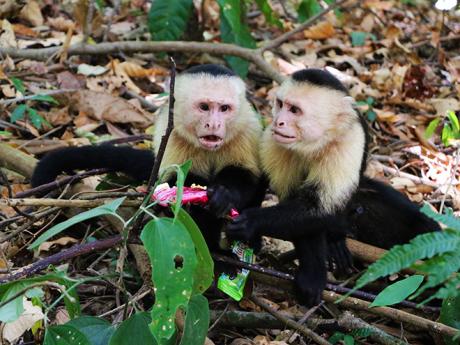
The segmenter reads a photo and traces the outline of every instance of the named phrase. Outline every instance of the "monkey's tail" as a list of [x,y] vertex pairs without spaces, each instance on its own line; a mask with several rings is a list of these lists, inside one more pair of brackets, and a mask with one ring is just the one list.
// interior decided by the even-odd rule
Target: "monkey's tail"
[[110,145],[101,145],[98,146],[69,147],[52,151],[39,161],[33,173],[31,180],[32,187],[34,187],[54,181],[59,174],[63,172],[71,173],[75,170],[79,170],[103,168],[107,168],[118,172],[122,172],[140,181],[148,180],[155,158],[153,152],[149,150],[142,150],[129,147],[118,147]]

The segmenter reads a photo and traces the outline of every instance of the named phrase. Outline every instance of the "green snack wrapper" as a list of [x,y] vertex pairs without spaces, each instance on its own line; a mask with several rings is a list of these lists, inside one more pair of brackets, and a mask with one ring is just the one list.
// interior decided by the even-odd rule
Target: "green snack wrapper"
[[[218,288],[225,293],[237,301],[239,301],[242,299],[245,285],[250,271],[246,269],[242,269],[238,271],[235,277],[230,277],[228,274],[224,273],[221,274],[218,280]],[[249,263],[253,263],[253,249],[248,247],[244,244],[238,241],[235,241],[232,246],[232,252],[238,256],[241,261]]]

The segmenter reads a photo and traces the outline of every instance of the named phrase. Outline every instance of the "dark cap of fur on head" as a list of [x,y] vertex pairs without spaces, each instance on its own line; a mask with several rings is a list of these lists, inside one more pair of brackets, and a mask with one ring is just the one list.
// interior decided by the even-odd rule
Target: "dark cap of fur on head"
[[183,74],[208,74],[214,76],[236,76],[236,74],[231,70],[224,66],[215,64],[203,64],[201,65],[197,65],[187,69],[183,71]]
[[342,92],[348,95],[348,91],[344,85],[334,76],[329,72],[325,70],[319,69],[312,69],[306,69],[300,70],[292,74],[291,77],[294,81],[302,83],[309,83],[315,85],[332,89]]

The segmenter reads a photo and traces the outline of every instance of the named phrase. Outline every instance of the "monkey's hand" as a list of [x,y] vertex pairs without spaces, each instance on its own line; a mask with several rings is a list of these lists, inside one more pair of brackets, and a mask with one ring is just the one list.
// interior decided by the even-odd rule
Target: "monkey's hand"
[[328,248],[328,265],[330,270],[340,274],[350,274],[353,270],[353,262],[351,254],[348,249],[346,244],[346,240],[345,236],[335,236],[328,234],[327,238]]
[[219,218],[223,218],[224,216],[228,215],[231,209],[237,204],[239,199],[239,195],[234,191],[229,190],[229,189],[222,185],[215,185],[208,188],[207,191],[209,202],[210,211]]
[[244,241],[248,243],[252,246],[260,243],[260,237],[258,223],[257,209],[248,209],[245,210],[229,224],[227,226],[226,232],[231,239],[239,240]]
[[303,304],[308,307],[312,307],[320,303],[323,289],[324,290],[326,283],[325,274],[323,279],[322,275],[315,274],[314,270],[310,272],[302,270],[299,270],[295,277],[295,284],[298,300]]

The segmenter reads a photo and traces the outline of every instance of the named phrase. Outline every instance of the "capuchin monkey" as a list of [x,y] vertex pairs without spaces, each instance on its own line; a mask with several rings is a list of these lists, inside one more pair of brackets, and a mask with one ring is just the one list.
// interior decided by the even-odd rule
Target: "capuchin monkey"
[[363,176],[367,157],[367,130],[366,123],[353,107],[354,102],[341,82],[328,72],[317,69],[305,69],[295,73],[282,84],[277,92],[273,113],[273,122],[264,132],[261,144],[261,164],[273,190],[280,198],[279,204],[271,207],[245,209],[227,228],[227,234],[232,238],[255,243],[263,235],[294,242],[296,255],[299,260],[299,268],[296,274],[296,285],[301,301],[310,306],[319,303],[326,281],[326,261],[332,257],[338,267],[351,267],[351,257],[345,244],[345,237],[351,228],[359,240],[388,248],[397,243],[405,242],[420,233],[439,229],[439,225],[419,212],[419,208],[389,186]]
[[[168,142],[161,165],[161,170],[173,164],[181,164],[190,159],[192,160],[192,167],[186,179],[186,186],[193,183],[208,186],[209,210],[196,205],[191,206],[191,215],[198,224],[211,250],[218,250],[223,219],[233,207],[239,210],[260,205],[266,191],[259,166],[258,149],[262,128],[257,115],[246,98],[246,88],[244,82],[230,70],[222,66],[209,64],[192,67],[177,77],[175,91],[174,128]],[[155,124],[154,141],[154,152],[126,147],[117,147],[108,145],[80,147],[59,149],[48,154],[39,162],[32,176],[31,183],[33,187],[55,180],[58,174],[79,169],[107,168],[127,174],[139,181],[148,180],[162,137],[166,130],[168,119],[168,105],[166,104],[160,112]],[[175,177],[171,177],[169,183],[175,183]]]

